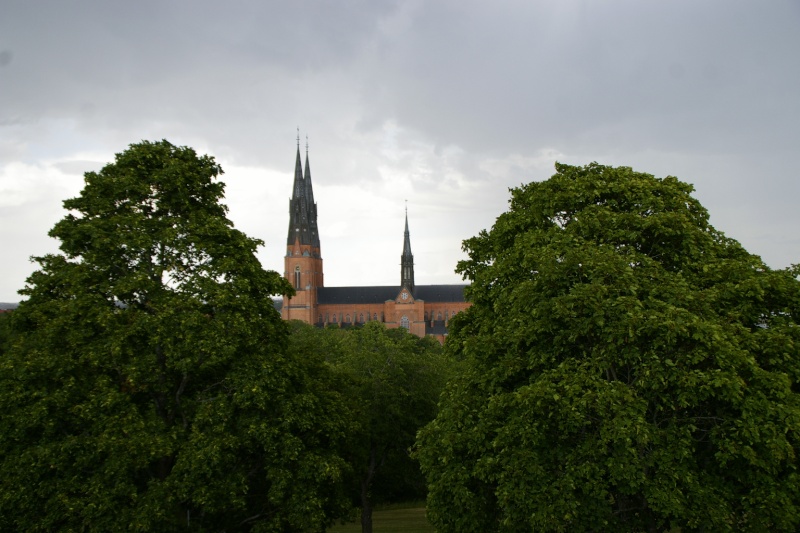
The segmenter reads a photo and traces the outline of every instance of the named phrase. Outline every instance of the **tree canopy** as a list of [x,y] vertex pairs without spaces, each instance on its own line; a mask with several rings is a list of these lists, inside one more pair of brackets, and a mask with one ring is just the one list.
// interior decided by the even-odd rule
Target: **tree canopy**
[[511,190],[510,210],[498,217],[492,229],[463,242],[468,256],[457,268],[472,283],[467,294],[473,305],[453,320],[447,348],[465,363],[463,372],[447,386],[437,418],[421,432],[417,453],[429,484],[428,514],[439,531],[538,531],[747,530],[797,530],[800,525],[800,482],[797,458],[800,430],[800,285],[797,267],[775,271],[710,225],[708,213],[692,195],[693,187],[672,177],[661,179],[623,167],[615,168],[594,164],[582,167],[557,164],[554,177]]
[[409,450],[415,441],[417,431],[434,417],[438,399],[452,366],[444,356],[439,342],[430,337],[420,338],[408,333],[404,328],[388,329],[380,322],[368,322],[363,327],[318,329],[302,323],[293,323],[292,348],[299,356],[315,352],[325,357],[333,369],[336,379],[330,382],[331,388],[340,392],[348,407],[346,417],[352,424],[346,440],[344,455],[350,464],[353,478],[349,483],[349,493],[361,511],[362,529],[365,533],[372,532],[372,508],[375,503],[392,503],[424,498],[425,485],[417,463],[410,458]]
[[10,316],[10,346],[0,360],[0,522],[2,530],[161,531],[194,530],[317,531],[350,507],[339,489],[346,464],[336,452],[346,427],[337,415],[339,398],[326,392],[328,370],[321,358],[293,358],[287,353],[288,329],[273,306],[271,295],[293,291],[278,273],[263,270],[254,253],[260,242],[234,229],[221,202],[225,186],[215,179],[223,172],[213,158],[164,141],[133,144],[100,171],[87,173],[81,195],[63,202],[69,213],[49,234],[59,240],[62,253],[37,258],[39,266],[22,292],[27,298]]

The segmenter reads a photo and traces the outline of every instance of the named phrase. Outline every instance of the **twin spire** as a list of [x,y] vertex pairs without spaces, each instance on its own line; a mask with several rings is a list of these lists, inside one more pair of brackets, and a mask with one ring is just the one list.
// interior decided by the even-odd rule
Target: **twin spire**
[[310,245],[319,249],[320,245],[317,221],[317,206],[314,200],[308,152],[308,143],[306,139],[306,149],[305,172],[301,163],[299,131],[298,128],[296,163],[292,197],[290,201],[290,220],[287,244],[291,246],[298,240],[301,245]]
[[[308,151],[308,140],[306,136],[306,149],[305,172],[301,163],[299,128],[298,129],[295,173],[292,196],[289,207],[290,217],[287,245],[292,246],[299,240],[299,245],[311,245],[319,254],[320,244],[317,217],[317,206],[314,200]],[[413,293],[414,289],[414,262],[411,250],[407,208],[406,205],[403,252],[401,258],[401,286]]]

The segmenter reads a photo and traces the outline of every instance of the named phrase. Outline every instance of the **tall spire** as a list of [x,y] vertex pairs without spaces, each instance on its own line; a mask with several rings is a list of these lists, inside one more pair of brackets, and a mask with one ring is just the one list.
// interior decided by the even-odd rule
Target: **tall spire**
[[414,287],[414,266],[413,255],[411,251],[409,226],[408,225],[408,218],[407,207],[406,205],[404,239],[403,249],[403,253],[401,257],[401,287],[404,287],[413,293]]
[[303,178],[301,160],[299,148],[299,136],[298,138],[298,143],[296,157],[295,174],[293,186],[293,199],[303,196]]
[[306,152],[304,182],[304,192],[308,213],[309,227],[311,244],[320,247],[317,223],[317,205],[314,198],[308,150],[308,136],[306,136]]
[[308,152],[306,156],[306,170],[304,178],[301,162],[299,128],[298,129],[295,174],[293,188],[293,195],[290,201],[290,219],[287,244],[292,246],[298,238],[301,244],[320,247],[317,225],[317,211],[313,196],[313,189],[310,174],[310,166],[308,160]]
[[309,203],[309,206],[315,206],[312,184],[308,150],[308,137],[306,137],[306,149],[305,168],[304,179],[303,177],[304,185],[304,193]]

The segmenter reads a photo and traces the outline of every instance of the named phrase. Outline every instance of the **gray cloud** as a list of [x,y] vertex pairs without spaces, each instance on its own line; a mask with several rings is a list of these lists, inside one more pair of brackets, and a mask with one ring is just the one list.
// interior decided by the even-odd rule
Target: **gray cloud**
[[[795,157],[800,117],[800,6],[791,0],[756,4],[739,0],[703,2],[569,1],[554,3],[501,1],[307,2],[145,2],[123,4],[104,2],[4,2],[0,11],[0,195],[23,199],[14,214],[1,212],[3,228],[26,227],[0,231],[12,271],[0,289],[0,300],[10,300],[31,268],[25,258],[39,253],[29,235],[48,232],[37,206],[52,205],[52,194],[77,195],[81,185],[70,178],[108,161],[131,142],[164,138],[215,155],[225,168],[232,216],[246,231],[268,241],[260,256],[267,267],[281,269],[286,203],[294,158],[295,127],[310,135],[310,152],[320,211],[327,279],[348,283],[394,283],[402,233],[403,200],[409,198],[413,243],[421,269],[433,276],[425,282],[454,282],[461,240],[490,225],[506,205],[508,187],[551,175],[553,162],[622,164],[659,175],[671,174],[693,183],[717,226],[777,268],[799,260],[800,250],[794,230],[800,219],[791,202],[798,194]],[[397,244],[384,236],[396,226]]]

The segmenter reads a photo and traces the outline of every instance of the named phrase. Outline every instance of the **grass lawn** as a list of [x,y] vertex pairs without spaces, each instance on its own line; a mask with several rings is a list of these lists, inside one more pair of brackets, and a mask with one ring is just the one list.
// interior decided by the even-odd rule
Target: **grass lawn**
[[[418,507],[381,509],[373,511],[373,529],[375,533],[431,533],[435,530],[430,526],[425,517],[425,508],[423,504]],[[358,522],[342,525],[335,525],[327,530],[331,533],[361,533],[361,524]]]

